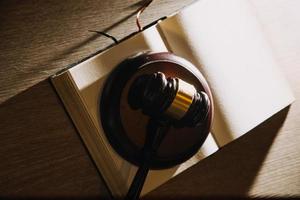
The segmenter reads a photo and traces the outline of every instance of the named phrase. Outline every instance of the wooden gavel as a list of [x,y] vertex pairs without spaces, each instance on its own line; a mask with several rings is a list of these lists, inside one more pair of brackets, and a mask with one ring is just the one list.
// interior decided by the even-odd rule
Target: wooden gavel
[[183,127],[187,126],[192,127],[199,126],[206,121],[210,110],[210,100],[208,96],[205,92],[197,91],[194,86],[178,78],[174,77],[166,78],[163,72],[155,72],[157,73],[140,75],[135,79],[130,87],[128,95],[128,103],[132,109],[141,109],[143,114],[147,115],[150,117],[147,128],[147,133],[145,143],[143,149],[143,160],[135,176],[125,199],[130,200],[138,199],[142,189],[149,170],[149,166],[151,162],[151,158],[155,154],[161,143],[166,133],[170,126],[177,127]]
[[172,53],[168,52],[141,52],[125,59],[116,66],[106,79],[102,92],[99,106],[102,126],[107,139],[115,151],[125,160],[134,165],[139,167],[126,196],[128,200],[138,199],[148,173],[149,169],[157,170],[170,168],[186,161],[198,152],[208,136],[211,127],[213,116],[213,101],[211,92],[207,82],[196,66],[187,60]]

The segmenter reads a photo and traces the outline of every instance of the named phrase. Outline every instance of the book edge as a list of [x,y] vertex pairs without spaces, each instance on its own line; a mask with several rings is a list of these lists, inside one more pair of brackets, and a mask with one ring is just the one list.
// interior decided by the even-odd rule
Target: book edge
[[[101,136],[97,136],[98,133],[95,132],[96,129],[93,124],[92,120],[88,120],[89,117],[84,105],[80,96],[74,87],[74,83],[71,76],[68,71],[63,72],[58,75],[51,77],[51,81],[59,96],[66,110],[78,132],[86,147],[92,159],[100,173],[106,185],[111,193],[115,197],[122,197],[127,193],[126,188],[120,186],[124,184],[116,177],[114,175],[117,170],[115,166],[107,166],[107,163],[115,163],[113,162],[106,161],[112,159],[107,157],[108,154],[102,153],[108,150],[102,146],[103,142]],[[67,99],[71,97],[76,97],[71,101]],[[78,111],[74,113],[74,107],[76,107]],[[74,101],[74,99],[78,99],[78,102]],[[85,124],[83,128],[80,124]],[[72,106],[75,104],[80,106]],[[84,123],[78,121],[85,121]],[[91,126],[93,128],[87,128]],[[106,158],[100,158],[104,156]],[[87,133],[87,129],[89,133]],[[84,117],[81,116],[84,115]]]

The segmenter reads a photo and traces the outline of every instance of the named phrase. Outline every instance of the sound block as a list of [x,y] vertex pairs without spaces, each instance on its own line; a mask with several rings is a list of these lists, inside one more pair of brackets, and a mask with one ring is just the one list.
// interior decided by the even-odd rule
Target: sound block
[[202,126],[194,127],[189,127],[179,128],[171,127],[168,131],[155,155],[153,156],[149,167],[152,169],[162,169],[171,167],[184,162],[194,155],[202,145],[207,137],[211,126],[213,115],[213,102],[211,92],[207,83],[200,71],[190,62],[180,57],[168,52],[143,52],[128,58],[119,64],[111,73],[108,77],[104,86],[102,94],[100,97],[100,118],[104,131],[109,142],[117,153],[126,160],[139,167],[143,159],[143,154],[142,150],[145,141],[146,129],[149,119],[149,117],[145,115],[140,111],[131,109],[128,103],[128,93],[130,85],[137,76],[144,74],[150,74],[156,72],[162,72],[168,77],[177,77],[195,86],[198,91],[203,91],[209,96],[211,103],[209,114],[205,122]]

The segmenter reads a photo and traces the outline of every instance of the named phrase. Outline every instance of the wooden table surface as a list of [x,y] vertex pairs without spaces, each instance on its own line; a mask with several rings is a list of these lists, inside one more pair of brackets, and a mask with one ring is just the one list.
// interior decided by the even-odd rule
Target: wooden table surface
[[[87,31],[91,29],[106,31],[119,39],[136,30],[134,15],[139,5],[137,1],[123,0],[100,1],[88,0],[44,1],[30,0],[24,1],[0,1],[0,134],[0,197],[63,198],[71,197],[78,198],[96,198],[109,196],[102,179],[49,81],[49,76],[66,66],[75,62],[111,44],[111,40]],[[296,100],[291,107],[282,111],[252,131],[221,150],[147,195],[146,198],[161,197],[175,198],[218,197],[238,196],[251,198],[255,196],[266,197],[274,196],[285,197],[300,197],[300,101]],[[251,0],[276,57],[288,79],[296,97],[300,98],[300,0]],[[176,11],[193,0],[155,0],[142,16],[142,22],[145,24]]]

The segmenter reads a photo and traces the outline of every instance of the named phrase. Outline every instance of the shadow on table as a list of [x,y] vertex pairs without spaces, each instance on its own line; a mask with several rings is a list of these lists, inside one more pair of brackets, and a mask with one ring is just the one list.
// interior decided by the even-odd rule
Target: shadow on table
[[[0,169],[1,195],[5,195],[5,191],[13,191],[18,196],[17,200],[24,196],[28,199],[69,199],[70,194],[73,199],[89,199],[108,198],[109,194],[104,184],[74,128],[53,88],[47,79],[17,95],[0,105],[1,130],[0,139],[0,159],[6,162],[1,162]],[[240,196],[247,196],[271,146],[285,119],[289,109],[287,107],[239,139],[226,146],[219,151],[173,179],[144,197],[144,199],[261,199],[291,199],[270,197],[258,198],[236,198]]]
[[[76,51],[76,50],[88,45],[95,40],[100,37],[105,37],[101,34],[93,33],[91,31],[91,36],[90,36],[84,40],[66,49],[65,49],[59,53],[59,56],[56,55],[56,56],[46,62],[47,63],[55,62],[56,61],[62,58],[71,54]],[[137,14],[140,8],[144,3],[144,0],[141,0],[133,4],[126,8],[124,9],[128,10],[135,9],[121,19],[115,22],[109,26],[104,28],[104,29],[99,30],[97,27],[91,29],[93,30],[101,32],[106,33],[115,28],[119,26],[128,20],[132,17]],[[104,48],[100,50],[97,52],[95,53],[98,53],[106,49],[108,47],[104,47]],[[109,47],[113,46],[111,45],[107,46]]]
[[[34,199],[42,199],[48,196],[55,199],[61,199],[56,197],[65,197],[72,196],[84,199],[91,197],[106,198],[109,194],[103,181],[99,174],[65,110],[60,100],[56,94],[49,80],[47,79],[20,93],[0,105],[0,158],[1,162],[0,166],[0,199],[23,199],[31,199],[30,196],[39,197]],[[4,194],[8,198],[1,198]]]
[[144,199],[197,199],[193,197],[198,197],[202,199],[220,199],[230,197],[229,199],[235,199],[232,197],[248,196],[255,180],[275,138],[279,132],[286,118],[289,108],[287,107],[255,128],[245,135],[222,148],[216,153],[197,164],[188,170],[177,176],[144,197]]

